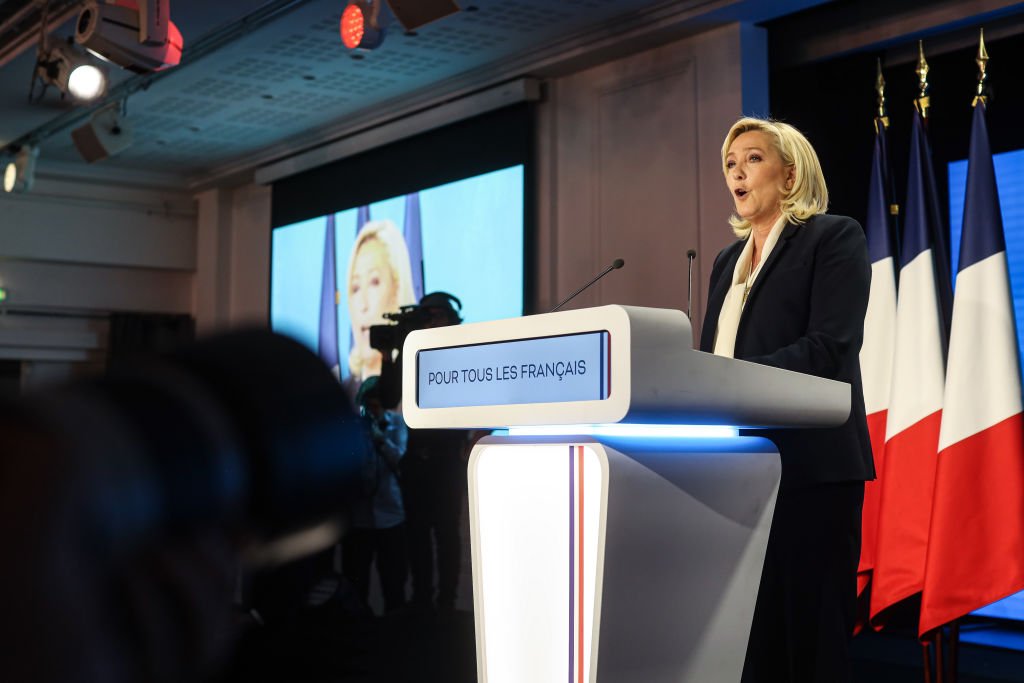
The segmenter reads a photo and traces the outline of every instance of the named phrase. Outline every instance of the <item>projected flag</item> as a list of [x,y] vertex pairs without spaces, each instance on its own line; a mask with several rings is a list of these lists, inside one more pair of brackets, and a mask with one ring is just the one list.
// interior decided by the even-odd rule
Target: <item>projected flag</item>
[[320,305],[319,324],[318,355],[331,369],[339,365],[338,314],[337,307],[340,302],[340,295],[337,288],[335,237],[335,214],[330,214],[326,216],[325,227],[324,254]]
[[369,205],[359,206],[357,210],[356,225],[355,235],[357,235],[362,230],[363,226],[371,220]]
[[423,255],[420,201],[418,192],[406,195],[404,229],[404,236],[409,254],[415,300],[420,301],[424,294],[424,278]]

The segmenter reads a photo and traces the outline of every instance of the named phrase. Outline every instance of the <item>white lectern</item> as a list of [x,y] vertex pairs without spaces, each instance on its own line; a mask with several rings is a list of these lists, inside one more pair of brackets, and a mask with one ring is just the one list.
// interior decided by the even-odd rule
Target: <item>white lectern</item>
[[778,452],[769,440],[736,435],[739,427],[829,426],[844,423],[850,411],[850,385],[693,351],[690,323],[681,311],[620,306],[602,307],[412,332],[404,346],[403,412],[411,428],[509,428],[509,436],[486,437],[474,449],[468,466],[478,669],[480,683],[658,683],[739,681],[780,477]]

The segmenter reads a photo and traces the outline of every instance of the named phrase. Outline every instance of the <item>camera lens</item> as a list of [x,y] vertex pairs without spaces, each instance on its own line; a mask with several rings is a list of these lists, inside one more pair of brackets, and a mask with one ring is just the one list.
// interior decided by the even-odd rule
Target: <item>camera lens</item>
[[89,9],[85,9],[80,14],[78,19],[76,31],[78,35],[84,35],[89,29],[93,20],[93,12]]

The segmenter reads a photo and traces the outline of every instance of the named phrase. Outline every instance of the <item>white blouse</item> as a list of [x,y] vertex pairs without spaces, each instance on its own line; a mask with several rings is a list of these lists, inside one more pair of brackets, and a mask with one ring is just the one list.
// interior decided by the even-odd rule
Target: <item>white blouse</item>
[[736,264],[732,277],[732,283],[724,300],[717,324],[714,348],[714,354],[729,357],[734,357],[736,336],[742,312],[748,295],[763,265],[767,260],[787,222],[783,215],[774,225],[764,243],[758,265],[751,271],[750,267],[753,249],[753,237],[748,238]]

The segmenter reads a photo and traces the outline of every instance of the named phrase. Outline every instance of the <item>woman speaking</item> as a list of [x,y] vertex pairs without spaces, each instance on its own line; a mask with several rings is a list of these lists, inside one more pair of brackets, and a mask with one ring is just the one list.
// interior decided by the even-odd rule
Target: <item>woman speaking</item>
[[875,477],[866,423],[859,360],[871,274],[864,233],[855,220],[826,214],[828,193],[817,155],[806,138],[792,126],[774,121],[743,117],[730,128],[722,149],[723,171],[736,208],[730,223],[739,239],[717,255],[712,272],[700,349],[717,354],[849,383],[852,387],[851,414],[843,426],[824,429],[775,430],[756,432],[773,440],[781,453],[782,475],[744,668],[743,683],[816,682],[840,683],[851,679],[848,649],[854,623],[864,481]]

